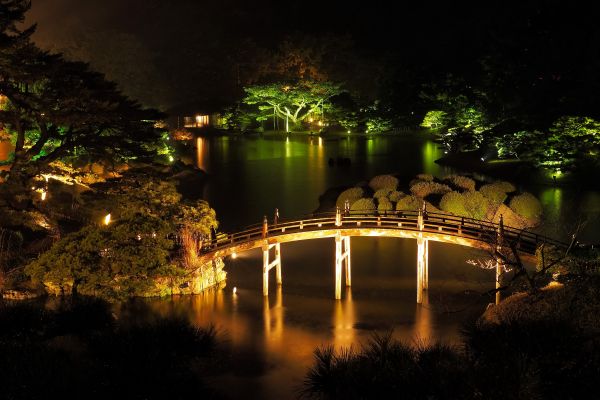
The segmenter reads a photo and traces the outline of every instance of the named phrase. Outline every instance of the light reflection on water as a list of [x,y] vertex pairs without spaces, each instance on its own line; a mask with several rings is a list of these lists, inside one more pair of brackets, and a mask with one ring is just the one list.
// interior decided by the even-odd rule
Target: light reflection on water
[[[330,239],[284,244],[282,248],[283,266],[283,287],[278,289],[272,276],[270,297],[262,297],[261,254],[257,250],[237,255],[237,260],[227,260],[228,287],[214,294],[193,298],[194,307],[183,306],[189,318],[200,325],[215,324],[223,331],[240,368],[228,375],[214,382],[234,397],[257,397],[277,399],[293,397],[313,359],[314,348],[325,345],[359,348],[373,333],[393,331],[394,337],[409,343],[460,342],[460,324],[467,318],[481,313],[491,299],[477,294],[493,288],[494,274],[467,265],[465,260],[483,256],[472,250],[446,244],[430,243],[430,288],[421,307],[415,304],[416,276],[416,243],[410,240],[383,238],[352,238],[353,287],[346,290],[340,301],[333,300],[333,285],[334,244]],[[353,185],[377,174],[397,173],[405,185],[417,174],[424,172],[440,177],[453,172],[433,162],[444,154],[433,141],[408,136],[331,138],[282,136],[277,138],[247,137],[218,137],[197,139],[197,165],[208,172],[211,177],[205,191],[206,198],[216,210],[223,230],[228,231],[259,222],[262,215],[270,216],[277,207],[282,218],[304,215],[315,210],[319,204],[318,199],[328,188]],[[544,188],[542,193],[530,189],[540,197],[551,222],[544,229],[552,231],[564,216],[566,204],[571,207],[581,198],[566,196],[561,189]],[[351,166],[335,165],[338,158],[350,158]],[[238,288],[237,296],[231,292],[234,286]],[[173,301],[188,304],[190,299]],[[598,204],[596,199],[586,204]]]

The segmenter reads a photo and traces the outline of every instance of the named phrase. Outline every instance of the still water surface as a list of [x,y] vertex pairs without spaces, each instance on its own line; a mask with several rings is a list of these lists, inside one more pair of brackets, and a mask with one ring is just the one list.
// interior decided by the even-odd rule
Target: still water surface
[[[282,245],[283,269],[283,289],[272,289],[268,299],[263,299],[261,281],[262,257],[258,250],[239,255],[236,260],[227,260],[228,279],[226,288],[203,296],[152,302],[156,309],[166,313],[182,313],[199,325],[214,324],[224,333],[238,368],[213,382],[232,397],[294,398],[313,359],[312,353],[317,346],[358,347],[375,332],[393,331],[395,337],[408,342],[442,341],[459,344],[461,324],[467,319],[482,312],[490,299],[478,295],[493,287],[494,278],[490,272],[477,270],[465,261],[483,255],[471,249],[436,243],[430,245],[430,286],[425,305],[418,307],[415,303],[416,277],[416,242],[404,239],[376,238],[352,238],[353,286],[340,301],[334,301],[334,240],[326,239]],[[319,198],[328,188],[355,184],[377,174],[398,173],[405,185],[419,172],[429,173],[440,177],[453,171],[434,163],[444,154],[431,140],[410,136],[396,137],[326,139],[317,137],[263,138],[226,137],[198,138],[189,160],[210,174],[210,178],[201,195],[216,209],[222,230],[229,231],[260,222],[264,214],[270,219],[277,207],[282,218],[309,214],[319,206]],[[566,233],[565,224],[558,223],[575,208],[597,216],[600,206],[598,193],[540,186],[526,188],[541,197],[549,222],[539,229],[557,235]],[[351,158],[351,166],[329,166],[328,159]],[[585,234],[591,238],[598,232],[588,228]],[[270,287],[277,288],[272,279]]]
[[[416,275],[416,244],[413,240],[384,238],[352,238],[353,288],[345,292],[341,301],[334,301],[334,239],[324,239],[282,245],[283,269],[283,287],[279,290],[272,279],[270,297],[262,297],[261,255],[258,250],[240,254],[236,260],[226,259],[228,278],[226,288],[198,296],[148,301],[152,309],[163,315],[182,315],[201,326],[215,324],[232,355],[233,370],[226,375],[213,378],[212,383],[218,390],[234,398],[286,399],[295,397],[308,367],[312,364],[314,349],[319,346],[358,347],[375,332],[393,331],[394,337],[409,342],[441,341],[459,344],[461,323],[482,312],[490,300],[479,294],[493,287],[493,273],[476,269],[465,262],[482,254],[468,248],[436,243],[430,243],[430,287],[423,306],[415,305]],[[197,138],[194,148],[184,157],[209,173],[209,182],[202,188],[194,188],[216,209],[222,230],[231,231],[260,222],[264,214],[271,219],[276,206],[282,218],[309,214],[319,206],[319,198],[328,188],[355,184],[378,174],[398,173],[404,186],[418,173],[425,172],[440,177],[453,171],[434,164],[443,154],[431,140],[412,136],[360,137],[327,139],[315,137],[266,138],[265,137],[224,137]],[[532,185],[520,188],[540,196],[547,221],[539,230],[556,237],[567,237],[573,216],[583,215],[590,221],[582,233],[582,240],[599,242],[600,226],[596,220],[600,212],[600,193],[573,188]],[[351,158],[351,166],[329,166],[328,159],[338,157]],[[8,149],[0,143],[0,157]]]

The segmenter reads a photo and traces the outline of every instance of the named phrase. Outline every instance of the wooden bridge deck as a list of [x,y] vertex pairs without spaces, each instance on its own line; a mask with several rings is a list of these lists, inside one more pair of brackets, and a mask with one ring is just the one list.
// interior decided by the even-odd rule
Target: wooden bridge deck
[[[393,211],[385,214],[357,214],[345,215],[338,221],[335,213],[320,214],[305,218],[281,221],[277,224],[270,224],[265,228],[261,223],[239,232],[221,235],[203,248],[201,258],[207,261],[217,257],[222,257],[261,247],[266,244],[273,244],[312,239],[333,237],[339,233],[344,236],[394,237],[417,239],[420,234],[423,239],[483,249],[488,249],[494,242],[500,225],[492,222],[459,217],[446,214],[426,213],[421,230],[418,223],[419,211]],[[503,226],[504,240],[518,242],[518,249],[524,255],[534,256],[538,246],[543,243],[566,248],[567,244],[526,230]]]

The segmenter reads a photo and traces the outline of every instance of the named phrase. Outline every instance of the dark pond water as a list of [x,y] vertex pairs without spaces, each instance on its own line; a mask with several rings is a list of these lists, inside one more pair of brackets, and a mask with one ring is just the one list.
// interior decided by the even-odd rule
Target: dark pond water
[[[461,322],[482,312],[490,300],[478,294],[493,287],[494,275],[467,265],[466,260],[483,256],[474,250],[438,243],[430,244],[430,261],[431,281],[425,304],[419,308],[415,303],[416,277],[416,242],[405,239],[373,238],[352,238],[353,287],[341,301],[334,301],[334,240],[327,239],[282,245],[284,283],[282,290],[273,289],[268,299],[262,297],[261,256],[258,250],[239,255],[235,260],[227,259],[227,288],[198,297],[152,302],[156,309],[166,313],[181,312],[200,325],[215,324],[224,333],[238,367],[229,375],[216,379],[214,383],[234,397],[244,398],[251,392],[255,397],[278,399],[294,397],[312,360],[312,353],[317,346],[358,347],[375,332],[393,331],[394,336],[408,342],[442,341],[459,344]],[[416,136],[370,138],[268,137],[227,137],[197,138],[190,160],[211,175],[202,195],[216,210],[223,230],[229,231],[260,222],[264,214],[271,218],[277,206],[281,217],[293,217],[313,212],[319,205],[319,198],[328,188],[354,184],[378,174],[395,173],[402,175],[404,185],[417,174],[423,172],[441,176],[453,172],[433,162],[443,155],[432,140]],[[600,212],[600,194],[542,186],[525,187],[541,198],[548,220],[540,229],[555,236],[567,234],[569,225],[562,222],[576,210],[594,217]],[[329,166],[328,159],[351,158],[351,166]],[[591,223],[583,235],[588,238],[598,237],[598,228]]]
[[[231,352],[234,367],[229,374],[213,378],[212,383],[227,395],[236,398],[286,399],[295,398],[317,346],[358,347],[374,333],[392,331],[395,337],[412,343],[435,341],[459,343],[461,323],[481,313],[491,299],[479,294],[493,287],[495,277],[488,271],[477,270],[465,261],[483,255],[471,249],[436,243],[430,243],[430,287],[423,306],[415,305],[417,245],[413,240],[382,238],[352,238],[353,287],[345,292],[341,301],[334,301],[334,239],[323,239],[282,245],[284,287],[278,290],[272,280],[270,297],[262,298],[262,260],[258,250],[241,254],[234,260],[225,260],[228,273],[227,287],[200,296],[150,300],[151,309],[166,315],[181,314],[202,327],[214,323]],[[282,218],[312,213],[319,205],[319,198],[328,188],[354,184],[378,174],[395,173],[402,175],[404,184],[420,172],[441,176],[453,172],[434,163],[443,155],[432,140],[416,136],[373,137],[322,139],[315,137],[222,137],[198,138],[192,151],[184,156],[211,175],[202,195],[216,209],[222,230],[229,231],[260,222],[264,214],[271,218],[277,206]],[[570,188],[532,185],[524,188],[539,196],[544,206],[546,221],[539,230],[556,237],[567,237],[571,224],[580,214],[590,221],[582,234],[582,240],[598,241],[600,230],[597,218],[600,213],[600,193]],[[351,166],[328,166],[329,158],[351,158]]]

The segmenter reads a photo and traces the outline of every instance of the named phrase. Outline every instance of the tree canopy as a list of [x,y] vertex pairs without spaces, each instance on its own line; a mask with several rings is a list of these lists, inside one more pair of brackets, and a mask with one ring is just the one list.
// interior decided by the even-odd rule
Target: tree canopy
[[26,186],[29,178],[46,170],[51,162],[58,160],[68,161],[83,160],[90,162],[102,160],[113,163],[152,156],[160,140],[160,133],[154,126],[155,120],[161,118],[161,114],[153,110],[142,109],[138,104],[128,99],[118,91],[115,84],[106,80],[103,75],[90,70],[86,63],[67,61],[59,54],[51,54],[36,47],[29,38],[36,26],[20,31],[15,24],[22,19],[29,6],[29,1],[5,0],[0,3],[0,94],[4,100],[0,107],[0,123],[14,144],[14,152],[6,163],[10,165],[8,180]]
[[311,115],[320,115],[327,100],[334,96],[339,95],[343,91],[340,85],[330,82],[320,82],[305,80],[294,84],[287,84],[277,83],[271,84],[250,86],[245,88],[246,96],[243,102],[249,105],[257,105],[261,112],[257,119],[260,121],[264,121],[270,116],[281,118],[286,120],[286,130],[289,131],[289,121],[296,124],[306,119]]

